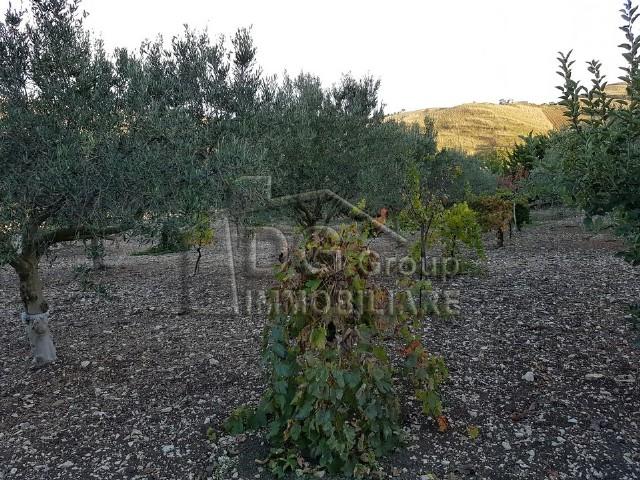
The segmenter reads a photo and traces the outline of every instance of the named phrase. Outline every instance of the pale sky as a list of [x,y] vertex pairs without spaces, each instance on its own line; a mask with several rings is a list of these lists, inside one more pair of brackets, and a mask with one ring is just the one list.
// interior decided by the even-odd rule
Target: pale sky
[[[618,10],[622,7],[623,0],[400,0],[392,1],[362,0],[327,0],[314,2],[297,0],[84,0],[83,7],[90,14],[86,24],[104,40],[108,48],[119,46],[136,48],[144,38],[153,38],[160,32],[167,39],[180,31],[185,23],[197,29],[207,29],[212,36],[232,34],[238,27],[251,26],[258,49],[258,59],[265,72],[298,74],[301,70],[319,75],[327,86],[336,81],[344,71],[356,75],[371,74],[382,81],[381,95],[387,112],[451,105],[475,101],[497,102],[501,98],[539,102],[556,101],[559,78],[556,74],[556,52],[575,49],[581,79],[588,79],[584,63],[593,58],[600,59],[611,82],[616,81],[622,59],[618,45],[623,41]],[[5,10],[9,0],[0,0],[0,7]]]

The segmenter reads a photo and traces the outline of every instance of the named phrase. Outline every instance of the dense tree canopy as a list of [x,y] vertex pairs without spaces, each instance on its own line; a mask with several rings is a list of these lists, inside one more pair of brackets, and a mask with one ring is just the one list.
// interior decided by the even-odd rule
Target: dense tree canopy
[[[228,40],[188,29],[168,42],[161,38],[144,42],[136,52],[120,49],[110,53],[84,28],[80,0],[33,0],[26,12],[10,8],[0,26],[0,218],[0,264],[10,264],[18,274],[26,321],[38,363],[46,363],[56,358],[48,329],[48,309],[38,271],[39,260],[53,244],[123,233],[158,235],[208,221],[223,208],[239,224],[250,199],[268,209],[267,195],[253,197],[242,177],[271,176],[274,197],[327,189],[354,203],[364,204],[371,213],[384,207],[398,214],[405,206],[412,173],[418,166],[440,196],[449,196],[451,201],[462,201],[469,192],[489,188],[494,177],[463,154],[437,151],[432,121],[418,128],[386,119],[379,96],[380,82],[371,77],[357,79],[347,75],[330,88],[313,75],[266,77],[257,63],[257,50],[249,30],[241,28]],[[351,213],[338,203],[320,197],[296,203],[283,213],[308,226]],[[441,172],[455,172],[443,183],[438,183]]]

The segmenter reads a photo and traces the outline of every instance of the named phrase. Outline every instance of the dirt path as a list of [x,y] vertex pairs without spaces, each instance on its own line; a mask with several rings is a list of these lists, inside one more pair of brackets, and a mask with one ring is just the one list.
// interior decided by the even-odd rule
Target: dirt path
[[[259,355],[263,321],[259,315],[233,315],[229,268],[223,240],[204,256],[200,272],[190,283],[191,314],[182,315],[181,256],[129,257],[139,245],[109,245],[108,262],[112,267],[102,274],[74,274],[74,266],[85,261],[80,246],[67,246],[55,252],[55,260],[43,268],[60,360],[51,369],[29,371],[29,349],[18,318],[20,307],[14,275],[8,269],[0,270],[0,314],[5,326],[0,332],[0,479],[160,478],[165,479],[206,478],[208,473],[222,479],[268,478],[253,461],[267,449],[257,437],[218,440],[211,446],[206,437],[207,427],[218,425],[235,406],[259,399],[263,386]],[[605,237],[584,233],[577,219],[545,220],[519,235],[502,250],[489,249],[486,273],[456,279],[441,288],[460,290],[461,316],[427,322],[424,331],[427,346],[446,357],[452,376],[443,393],[452,429],[439,435],[430,421],[421,417],[416,403],[405,398],[408,444],[388,461],[387,471],[402,479],[416,479],[433,472],[437,478],[500,478],[640,479],[640,392],[638,384],[639,350],[634,348],[625,305],[640,301],[640,272],[613,256],[619,245]],[[468,434],[468,426],[478,426],[480,437],[473,441]],[[530,371],[535,381],[522,379]]]

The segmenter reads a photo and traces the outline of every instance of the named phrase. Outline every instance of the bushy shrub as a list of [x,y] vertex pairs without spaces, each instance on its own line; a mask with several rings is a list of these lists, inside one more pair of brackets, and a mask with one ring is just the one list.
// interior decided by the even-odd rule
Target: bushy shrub
[[438,226],[438,236],[443,247],[445,255],[447,255],[451,258],[456,258],[458,251],[458,244],[460,243],[474,250],[480,257],[484,256],[484,248],[482,242],[482,231],[477,218],[477,214],[470,208],[466,202],[456,204],[452,207],[444,211]]
[[495,231],[497,236],[497,243],[500,248],[504,245],[504,234],[508,229],[513,217],[513,207],[511,202],[503,199],[496,195],[478,197],[470,202],[469,205],[478,215],[479,222],[484,231],[488,232]]
[[159,227],[159,243],[141,252],[136,253],[135,255],[158,255],[188,251],[192,248],[199,250],[203,247],[212,244],[214,240],[214,232],[210,224],[209,216],[203,214],[199,214],[191,217],[170,218],[165,220]]
[[515,221],[517,229],[521,230],[522,226],[532,223],[531,222],[529,201],[525,199],[521,199],[515,202]]
[[[275,292],[266,344],[265,358],[269,367],[270,386],[257,410],[240,409],[228,420],[226,426],[232,432],[238,433],[246,428],[265,426],[268,438],[273,447],[269,463],[271,470],[279,477],[292,470],[323,470],[329,473],[368,478],[379,457],[391,451],[401,439],[401,414],[393,379],[395,374],[390,358],[390,350],[402,344],[403,367],[410,376],[425,414],[439,417],[442,408],[438,388],[448,374],[442,358],[428,354],[412,330],[416,327],[412,293],[405,291],[394,296],[373,284],[370,277],[378,262],[377,256],[366,247],[366,236],[353,226],[342,229],[339,234],[317,231],[306,238],[303,248],[279,269],[277,275],[280,285]],[[309,466],[308,461],[316,463],[316,467]]]

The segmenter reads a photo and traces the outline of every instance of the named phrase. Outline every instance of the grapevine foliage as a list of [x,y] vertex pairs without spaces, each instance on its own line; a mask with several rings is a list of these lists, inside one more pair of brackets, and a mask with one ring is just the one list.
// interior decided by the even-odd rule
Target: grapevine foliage
[[442,406],[438,388],[449,374],[442,358],[428,353],[414,332],[418,328],[410,285],[395,294],[374,285],[371,278],[379,264],[379,257],[366,246],[367,237],[353,225],[339,231],[317,230],[306,238],[304,246],[277,270],[279,288],[275,291],[266,341],[265,358],[269,369],[270,386],[257,409],[240,409],[227,421],[226,428],[235,434],[250,428],[265,427],[272,448],[269,465],[273,473],[280,477],[293,470],[322,470],[331,473],[365,478],[372,472],[378,458],[390,452],[401,439],[401,422],[400,407],[394,383],[395,369],[391,361],[391,349],[398,349],[404,371],[408,374],[425,414],[436,417],[441,415]]

